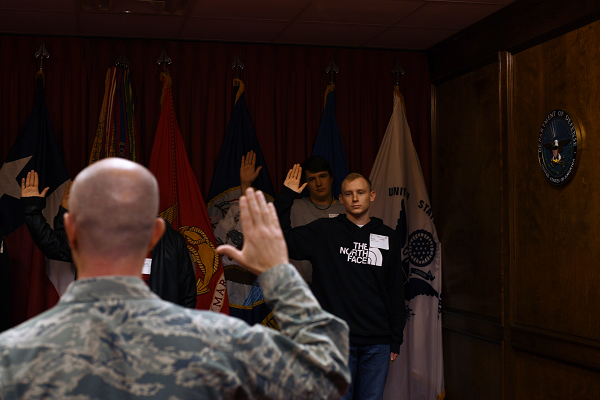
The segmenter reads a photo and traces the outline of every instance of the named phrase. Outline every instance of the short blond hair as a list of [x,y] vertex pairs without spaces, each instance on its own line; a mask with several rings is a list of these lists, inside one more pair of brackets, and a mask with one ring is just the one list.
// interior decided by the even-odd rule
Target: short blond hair
[[372,186],[371,182],[368,178],[363,175],[359,173],[349,173],[344,179],[341,184],[341,190],[343,193],[343,187],[346,181],[347,182],[351,182],[355,180],[360,178],[364,179],[367,183],[369,187],[369,192],[373,191],[372,190]]

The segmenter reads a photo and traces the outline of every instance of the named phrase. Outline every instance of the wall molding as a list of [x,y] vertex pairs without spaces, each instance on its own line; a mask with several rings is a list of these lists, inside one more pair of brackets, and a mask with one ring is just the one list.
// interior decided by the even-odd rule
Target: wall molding
[[600,2],[581,0],[517,0],[495,13],[464,29],[447,39],[427,49],[431,82],[437,85],[497,61],[498,52],[507,51],[514,54],[579,28],[600,19]]
[[596,371],[600,371],[600,340],[595,340],[537,328],[524,325],[517,324],[511,327],[511,346],[518,350],[538,355],[547,358],[567,363]]
[[468,312],[463,310],[448,308],[444,308],[442,315],[442,328],[486,341],[498,344],[502,343],[503,337],[503,328],[500,319]]

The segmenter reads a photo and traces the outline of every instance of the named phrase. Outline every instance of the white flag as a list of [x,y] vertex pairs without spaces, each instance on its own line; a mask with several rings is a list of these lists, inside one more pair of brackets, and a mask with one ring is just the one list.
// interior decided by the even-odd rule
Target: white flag
[[394,94],[394,105],[393,112],[370,176],[377,197],[371,206],[371,215],[381,218],[385,224],[395,229],[403,242],[402,264],[407,282],[404,286],[408,319],[404,331],[404,340],[398,358],[390,366],[384,396],[385,400],[440,400],[445,397],[443,371],[441,308],[441,249],[434,224],[432,211],[421,168],[406,119],[402,96],[396,87]]

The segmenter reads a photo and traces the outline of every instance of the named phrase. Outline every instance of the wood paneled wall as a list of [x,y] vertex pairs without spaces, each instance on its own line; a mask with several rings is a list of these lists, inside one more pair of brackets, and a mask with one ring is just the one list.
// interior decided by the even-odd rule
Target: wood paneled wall
[[[445,376],[447,399],[524,399],[600,399],[600,156],[597,150],[600,146],[600,22],[595,22],[517,53],[501,52],[496,62],[433,87],[433,201],[437,211],[436,223],[443,250],[443,305]],[[579,144],[581,161],[573,179],[564,186],[552,186],[543,176],[537,156],[537,142],[541,124],[548,113],[560,107],[579,121],[585,139]]]

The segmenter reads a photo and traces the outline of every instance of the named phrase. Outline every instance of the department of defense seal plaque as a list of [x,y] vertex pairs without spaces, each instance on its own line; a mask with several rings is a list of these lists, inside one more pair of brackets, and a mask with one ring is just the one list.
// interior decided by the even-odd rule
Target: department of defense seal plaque
[[545,118],[540,129],[538,140],[538,155],[540,166],[544,175],[549,182],[554,185],[561,185],[567,183],[574,175],[579,163],[580,155],[579,147],[581,143],[581,133],[577,123],[567,112],[561,109],[556,109],[549,113]]

